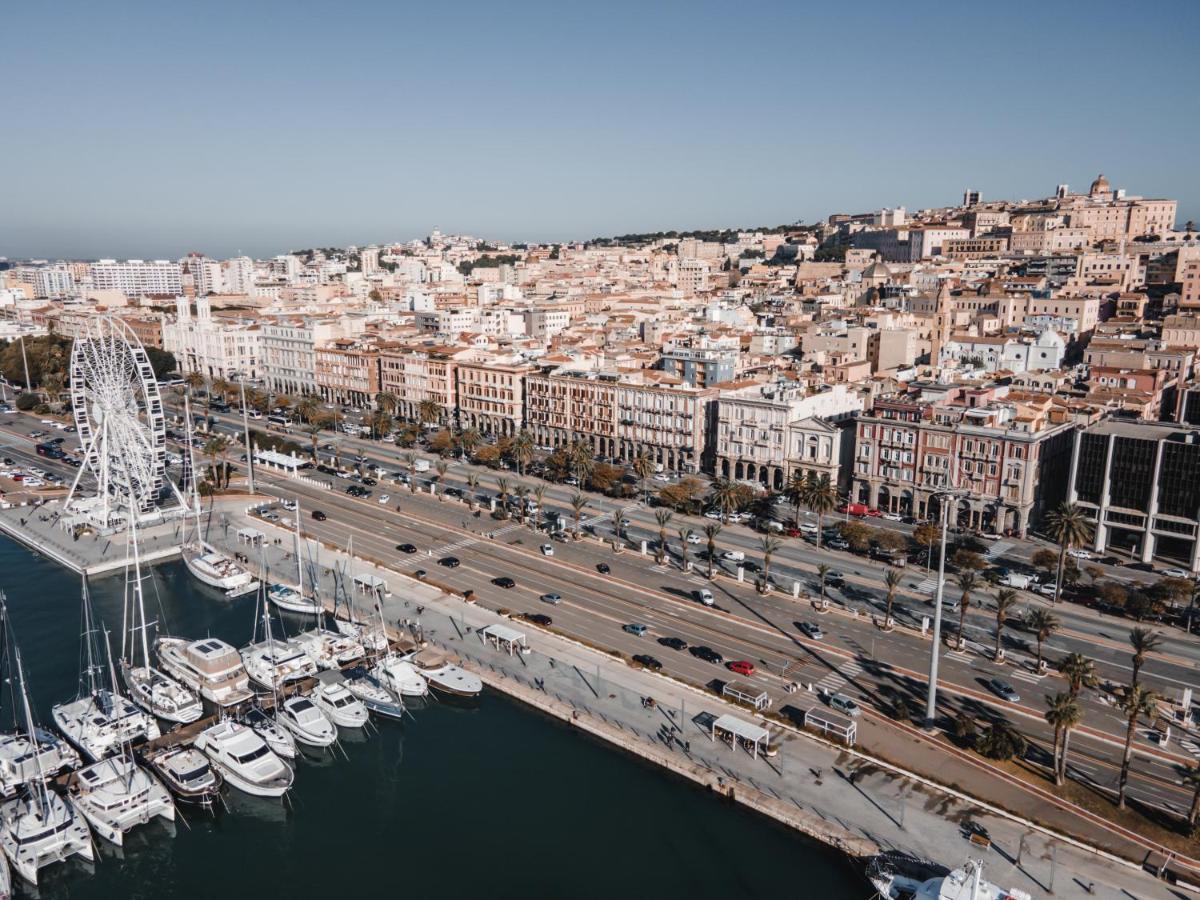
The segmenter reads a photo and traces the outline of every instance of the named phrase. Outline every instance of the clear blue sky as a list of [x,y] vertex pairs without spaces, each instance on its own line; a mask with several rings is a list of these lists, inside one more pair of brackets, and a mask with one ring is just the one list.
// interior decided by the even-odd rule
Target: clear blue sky
[[1180,220],[1200,217],[1200,86],[1191,63],[1200,29],[1200,3],[1166,1],[1138,7],[1115,3],[652,3],[207,2],[199,3],[14,3],[4,13],[5,48],[0,88],[6,123],[0,143],[0,255],[177,257],[188,250],[266,255],[297,247],[413,238],[436,228],[515,240],[565,239],[642,230],[778,223],[899,204],[912,208],[954,202],[970,186],[990,197],[1044,197],[1061,181],[1083,189],[1099,171],[1131,192],[1180,199]]

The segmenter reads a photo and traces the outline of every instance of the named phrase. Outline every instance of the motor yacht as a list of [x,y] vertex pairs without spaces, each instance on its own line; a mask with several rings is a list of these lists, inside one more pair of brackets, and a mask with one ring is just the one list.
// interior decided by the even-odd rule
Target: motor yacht
[[137,765],[128,752],[100,761],[79,770],[72,784],[72,801],[98,835],[118,846],[123,844],[124,835],[133,828],[157,817],[173,822],[175,809],[169,792],[151,773]]
[[276,717],[256,705],[247,710],[239,717],[239,721],[249,726],[261,737],[271,750],[285,760],[293,760],[297,753],[294,739],[289,731],[279,724]]
[[174,638],[160,638],[155,645],[160,662],[165,671],[219,707],[231,707],[250,700],[255,696],[249,688],[249,679],[237,650],[227,643],[213,637],[192,641]]
[[449,658],[435,650],[425,649],[401,658],[413,665],[416,669],[427,681],[430,688],[439,693],[462,698],[476,698],[482,693],[483,683],[479,677],[450,662]]
[[268,638],[257,643],[253,643],[240,651],[242,662],[252,681],[267,690],[277,689],[287,684],[317,675],[317,667],[304,650],[290,642]]
[[403,698],[424,698],[430,693],[428,683],[412,664],[395,657],[384,658],[371,672],[388,689]]
[[328,670],[339,670],[365,658],[365,648],[355,638],[322,628],[318,627],[298,634],[289,642],[303,650],[319,669]]
[[199,537],[181,546],[181,554],[186,567],[193,576],[203,583],[221,591],[231,598],[242,596],[255,590],[258,586],[258,582],[246,568]]
[[227,719],[208,728],[197,737],[195,747],[203,752],[227,782],[242,791],[256,796],[280,797],[291,788],[294,778],[293,770],[248,726]]
[[359,623],[340,618],[335,618],[334,622],[336,630],[341,634],[354,640],[362,646],[364,650],[373,653],[385,653],[389,648],[389,641],[381,626],[374,626],[364,623]]
[[316,748],[324,748],[332,745],[337,740],[337,728],[323,712],[308,697],[294,696],[288,698],[281,703],[277,715],[279,723],[289,730],[299,743]]
[[348,690],[367,707],[370,712],[384,718],[401,719],[405,712],[404,704],[400,697],[382,684],[378,678],[364,667],[360,666],[344,673],[344,683]]
[[22,785],[40,779],[51,779],[62,772],[72,770],[80,765],[80,756],[69,744],[48,730],[34,727],[35,740],[20,732],[0,735],[0,796],[13,797]]
[[981,860],[970,859],[962,866],[947,873],[945,867],[940,867],[941,874],[935,874],[937,867],[930,863],[892,854],[873,858],[867,865],[868,879],[877,892],[877,896],[886,900],[1033,900],[1029,893],[1016,889],[1003,889],[983,879],[983,864]]
[[337,728],[360,728],[366,725],[369,715],[367,707],[340,681],[322,682],[318,683],[311,696],[313,702]]
[[212,806],[219,797],[223,779],[202,752],[192,747],[182,746],[149,756],[147,763],[171,793],[182,801],[204,807]]

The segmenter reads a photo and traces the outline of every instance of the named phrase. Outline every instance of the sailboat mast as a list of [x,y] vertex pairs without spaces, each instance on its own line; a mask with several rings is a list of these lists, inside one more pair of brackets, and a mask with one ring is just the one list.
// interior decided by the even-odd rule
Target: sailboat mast
[[300,517],[300,505],[298,497],[296,501],[295,522],[296,556],[298,575],[298,588],[301,601],[303,601],[304,595],[304,582],[302,552],[302,543]]
[[142,576],[140,570],[140,559],[138,545],[136,520],[133,520],[131,529],[132,545],[132,556],[134,568],[134,598],[136,602],[137,617],[140,621],[141,641],[143,656],[143,665],[148,669],[152,666],[148,643],[147,627],[142,586]]
[[115,669],[113,662],[108,632],[105,629],[104,638],[106,651],[108,662],[108,667],[110,676],[112,692],[114,696],[120,694]]
[[83,639],[85,647],[86,664],[85,671],[89,694],[94,695],[97,690],[97,683],[96,679],[97,667],[95,659],[92,638],[93,633],[87,575],[85,571],[82,577],[82,600],[84,619],[84,626]]
[[193,439],[193,425],[190,410],[190,389],[184,393],[185,416],[185,423],[187,442],[189,481],[189,489],[193,500],[192,505],[195,516],[196,532],[196,539],[200,540],[201,535],[200,528],[200,508],[194,457]]
[[[37,734],[34,725],[29,700],[23,673],[23,668],[19,649],[14,648],[14,655],[18,678],[20,693],[21,691],[27,733],[33,749],[33,754],[37,771],[37,779],[36,794],[39,806],[39,817],[44,818],[48,804],[48,797]],[[3,595],[0,593],[0,604],[3,604]],[[7,619],[6,607],[4,607],[4,615]]]

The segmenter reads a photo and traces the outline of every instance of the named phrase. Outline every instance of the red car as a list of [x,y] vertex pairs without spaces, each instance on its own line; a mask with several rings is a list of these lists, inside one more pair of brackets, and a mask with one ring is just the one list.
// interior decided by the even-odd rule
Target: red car
[[729,670],[737,674],[745,676],[753,676],[756,670],[752,662],[742,660],[728,662],[727,666]]

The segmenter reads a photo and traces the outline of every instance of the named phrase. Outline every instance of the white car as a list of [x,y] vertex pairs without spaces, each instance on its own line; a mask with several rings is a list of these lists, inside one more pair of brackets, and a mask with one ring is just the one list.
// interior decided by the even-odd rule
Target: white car
[[1094,557],[1092,553],[1083,549],[1068,549],[1067,555],[1073,558],[1083,560],[1090,560]]
[[660,473],[653,476],[653,480],[660,482],[664,482],[668,483],[672,480],[671,476],[665,473]]
[[903,517],[901,514],[892,512],[882,513],[882,518],[886,520],[898,522],[903,522]]
[[703,541],[700,535],[690,531],[687,535],[686,540],[688,544],[699,544]]
[[745,552],[738,550],[727,550],[722,554],[722,558],[730,561],[741,562],[745,560]]
[[281,501],[281,506],[286,510],[291,511],[295,511],[297,507],[297,502],[292,499],[285,499]]
[[720,520],[722,517],[722,513],[718,510],[710,510],[704,513],[704,517],[709,519],[716,520]]
[[540,546],[541,553],[545,556],[549,557],[554,556],[554,549],[551,544],[547,543]]
[[1036,589],[1037,592],[1045,596],[1054,596],[1057,589],[1057,582],[1049,582],[1047,583],[1038,585]]
[[1162,571],[1163,575],[1170,578],[1189,579],[1189,580],[1194,578],[1193,574],[1182,569],[1178,568],[1169,568]]
[[801,533],[814,535],[818,533],[818,526],[813,523],[802,523],[799,529]]
[[378,502],[380,505],[387,504],[390,500],[390,495],[384,494],[379,497]]

